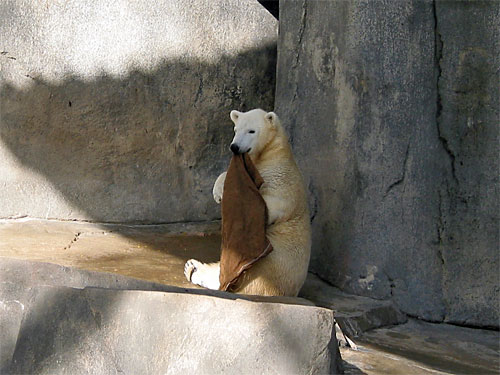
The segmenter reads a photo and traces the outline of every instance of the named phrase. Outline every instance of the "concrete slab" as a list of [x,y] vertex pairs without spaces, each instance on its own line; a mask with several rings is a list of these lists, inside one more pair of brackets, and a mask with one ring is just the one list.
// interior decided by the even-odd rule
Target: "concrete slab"
[[35,287],[31,293],[23,318],[11,364],[2,374],[80,374],[84,373],[105,374],[131,373],[156,374],[203,373],[210,374],[256,373],[263,374],[322,374],[336,372],[340,361],[331,310],[309,306],[246,301],[242,299],[232,300],[186,293],[114,290],[97,288],[77,289],[62,287]]

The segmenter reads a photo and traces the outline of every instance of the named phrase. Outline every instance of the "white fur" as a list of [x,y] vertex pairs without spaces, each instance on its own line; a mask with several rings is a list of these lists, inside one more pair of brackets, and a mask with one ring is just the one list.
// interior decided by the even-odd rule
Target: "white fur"
[[[246,294],[296,296],[305,281],[309,262],[311,242],[309,215],[304,184],[300,173],[293,157],[287,136],[277,115],[273,112],[267,113],[259,108],[245,113],[232,111],[230,116],[235,125],[235,135],[232,143],[242,152],[248,152],[264,180],[260,190],[268,209],[268,224],[266,232],[274,250],[266,257],[260,260],[242,276],[236,292]],[[185,276],[194,283],[212,289],[219,289],[219,263],[205,264],[190,259],[185,265]],[[216,179],[213,190],[214,199],[219,203],[221,201],[225,176],[225,172]]]
[[214,184],[213,191],[213,196],[216,203],[221,203],[225,178],[227,172],[223,172],[216,180]]
[[191,281],[193,283],[209,289],[213,289],[215,290],[219,289],[219,274],[220,270],[219,263],[204,264],[194,259],[190,259],[185,263],[184,273],[190,282]]

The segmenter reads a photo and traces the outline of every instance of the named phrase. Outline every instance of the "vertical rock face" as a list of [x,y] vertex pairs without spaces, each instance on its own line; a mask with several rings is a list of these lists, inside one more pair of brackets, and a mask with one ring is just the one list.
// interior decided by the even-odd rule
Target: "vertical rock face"
[[498,115],[498,43],[494,33],[498,24],[498,5],[494,2],[473,3],[408,1],[284,2],[280,7],[276,108],[290,134],[295,153],[309,187],[313,229],[313,247],[312,270],[348,292],[383,299],[392,298],[407,314],[435,321],[445,320],[470,324],[498,326],[498,287],[496,282],[498,266],[498,123],[494,120]]
[[500,99],[499,95],[500,47],[500,4],[496,1],[462,2],[444,2],[436,1],[437,32],[440,61],[439,92],[440,109],[438,125],[441,142],[448,155],[448,178],[440,191],[442,199],[442,218],[440,224],[440,238],[442,242],[444,267],[444,296],[449,308],[447,320],[454,323],[473,325],[499,325],[499,221],[499,113]]
[[129,222],[164,222],[206,220],[220,215],[211,195],[212,182],[226,166],[229,156],[228,146],[232,135],[229,114],[230,109],[272,108],[274,98],[277,22],[257,1],[246,0],[217,3],[207,0],[188,2],[155,1],[146,3],[132,3],[124,0],[109,4],[105,1],[52,3],[4,1],[0,6],[1,111],[0,134],[0,217],[27,216],[50,218]]

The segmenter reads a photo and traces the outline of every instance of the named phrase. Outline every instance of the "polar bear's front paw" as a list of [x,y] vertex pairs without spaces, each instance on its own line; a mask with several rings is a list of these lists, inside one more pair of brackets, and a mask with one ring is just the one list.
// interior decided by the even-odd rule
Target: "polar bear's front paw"
[[216,203],[221,203],[223,192],[224,185],[226,174],[228,172],[223,172],[217,179],[214,184],[213,191],[213,196]]
[[213,195],[214,199],[216,203],[220,204],[222,200],[222,189],[216,189],[217,186],[214,186]]
[[[192,282],[193,275],[198,269],[201,264],[201,263],[193,259],[189,259],[185,264],[184,269],[184,273],[188,281]],[[198,268],[197,266],[198,264]]]

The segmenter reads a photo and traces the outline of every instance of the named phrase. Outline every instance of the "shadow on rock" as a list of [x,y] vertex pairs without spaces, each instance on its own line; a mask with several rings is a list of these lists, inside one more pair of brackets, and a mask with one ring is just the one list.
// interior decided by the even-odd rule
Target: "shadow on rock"
[[136,70],[117,78],[104,74],[91,80],[70,76],[59,82],[51,82],[26,73],[27,86],[19,88],[5,80],[1,87],[1,102],[0,151],[7,155],[6,167],[5,204],[0,215],[5,217],[26,215],[44,218],[83,219],[98,222],[155,223],[205,221],[220,217],[219,209],[213,200],[211,191],[214,180],[226,167],[230,156],[229,145],[232,135],[229,112],[233,109],[273,106],[276,56],[276,44],[271,44],[247,51],[236,56],[221,56],[217,63],[182,60],[166,60],[150,72]]

